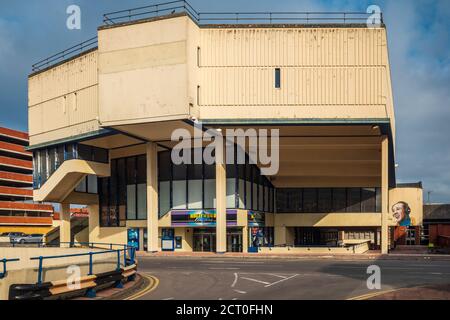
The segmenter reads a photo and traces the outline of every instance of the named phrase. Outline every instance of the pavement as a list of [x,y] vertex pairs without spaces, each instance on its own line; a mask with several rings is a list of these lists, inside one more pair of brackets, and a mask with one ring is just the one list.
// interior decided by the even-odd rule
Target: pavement
[[[230,254],[218,255],[214,254],[202,255],[191,254],[182,256],[172,253],[168,255],[162,253],[150,255],[139,255],[139,272],[144,275],[150,275],[158,279],[159,285],[150,292],[144,293],[136,299],[143,300],[304,300],[315,299],[328,300],[361,299],[446,299],[450,291],[450,260],[443,257],[426,259],[423,255],[410,257],[403,255],[397,257],[390,255],[386,257],[381,255],[358,257],[351,256],[333,257],[322,256],[318,257],[312,256],[300,258],[251,255],[241,255],[237,256]],[[372,265],[378,266],[380,270],[381,289],[371,290],[367,287],[368,269]]]

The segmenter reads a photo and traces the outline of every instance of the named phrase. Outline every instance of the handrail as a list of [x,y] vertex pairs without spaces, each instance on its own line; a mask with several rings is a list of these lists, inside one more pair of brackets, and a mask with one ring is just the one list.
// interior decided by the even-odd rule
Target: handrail
[[[43,271],[43,264],[44,260],[51,259],[55,259],[75,257],[82,256],[89,256],[89,271],[88,275],[93,275],[93,256],[95,255],[111,253],[117,252],[117,263],[116,270],[120,270],[121,266],[121,253],[123,250],[123,266],[126,267],[127,265],[127,251],[130,250],[129,255],[129,259],[131,265],[135,263],[135,252],[136,248],[131,246],[121,244],[103,243],[99,243],[89,242],[93,249],[93,245],[107,245],[111,247],[116,246],[124,247],[121,249],[113,249],[95,252],[92,251],[83,253],[71,254],[67,254],[47,256],[42,256],[30,257],[30,260],[39,260],[38,271],[38,276],[37,283],[42,285]],[[69,244],[69,247],[73,247],[74,243],[67,242],[63,242],[59,244]]]
[[[232,21],[238,23],[259,21],[273,23],[282,21],[292,23],[292,21],[311,23],[322,23],[326,21],[333,23],[341,22],[345,23],[362,22],[366,23],[368,19],[372,18],[373,13],[361,12],[274,12],[266,11],[244,12],[199,12],[186,0],[162,2],[151,5],[123,10],[107,13],[103,15],[103,21],[105,25],[114,25],[120,23],[130,22],[146,18],[153,18],[176,13],[187,13],[193,20],[199,24],[205,23],[209,21]],[[383,22],[383,17],[381,12],[379,18],[381,25]]]
[[7,263],[10,262],[16,262],[21,260],[18,258],[16,258],[8,259],[5,258],[1,260],[0,261],[3,265],[3,272],[0,272],[0,279],[3,279],[5,276],[7,272]]
[[[353,23],[367,23],[368,19],[372,19],[373,13],[361,12],[273,12],[267,11],[257,12],[198,12],[187,0],[179,0],[156,3],[152,5],[144,6],[112,12],[107,13],[103,15],[103,23],[106,26],[152,18],[156,18],[177,13],[185,13],[191,17],[196,23],[200,25],[214,22],[226,24],[234,23],[238,24],[245,23],[268,23],[270,24],[283,22],[287,24],[298,23],[314,24]],[[73,57],[77,53],[81,54],[88,49],[94,49],[98,44],[98,38],[94,37],[40,61],[32,65],[32,72],[38,72],[52,66],[52,65]],[[383,25],[383,14],[379,13],[379,23]]]
[[95,48],[98,43],[98,38],[97,36],[82,42],[62,51],[55,54],[36,63],[32,65],[32,71],[37,72],[42,70],[50,66],[55,63],[63,61],[74,56],[74,54],[79,54],[84,52],[85,50]]

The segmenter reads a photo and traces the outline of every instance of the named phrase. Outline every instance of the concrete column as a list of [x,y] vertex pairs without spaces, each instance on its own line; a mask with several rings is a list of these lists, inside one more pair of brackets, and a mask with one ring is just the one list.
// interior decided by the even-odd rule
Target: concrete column
[[147,247],[148,252],[157,252],[159,247],[158,240],[158,223],[159,219],[158,208],[158,191],[157,168],[157,144],[149,142],[146,146],[147,174],[147,242],[148,240]]
[[381,213],[381,254],[388,254],[388,246],[389,238],[388,223],[389,208],[388,201],[389,188],[388,173],[388,150],[389,142],[387,136],[383,136],[381,144],[381,204],[382,208]]
[[243,253],[247,253],[248,251],[248,247],[249,247],[248,243],[249,237],[249,228],[246,226],[245,225],[242,229],[242,251]]
[[226,242],[227,238],[226,233],[227,233],[226,218],[226,166],[225,161],[224,152],[223,148],[218,147],[215,149],[216,155],[216,253],[225,253],[227,248],[227,244]]
[[68,244],[64,244],[71,242],[71,234],[70,213],[70,204],[66,203],[61,203],[60,220],[60,247],[68,247]]
[[99,205],[97,204],[93,204],[88,206],[89,218],[89,242],[102,242],[100,238],[100,233],[99,212]]
[[286,245],[287,243],[286,227],[284,226],[275,226],[274,229],[274,245],[277,246]]

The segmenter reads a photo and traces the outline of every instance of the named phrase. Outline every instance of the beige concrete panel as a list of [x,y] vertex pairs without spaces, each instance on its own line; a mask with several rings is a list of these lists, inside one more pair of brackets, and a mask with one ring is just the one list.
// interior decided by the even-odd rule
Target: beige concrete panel
[[186,24],[189,18],[185,16],[168,19],[165,19],[142,23],[133,24],[129,25],[111,28],[105,28],[98,31],[99,52],[101,53],[121,50],[125,48],[136,48],[160,44],[182,41],[186,39]]
[[[95,132],[99,130],[99,122],[95,119],[89,121],[57,129],[36,135],[30,136],[30,146],[62,139],[66,139],[90,132]],[[46,122],[52,120],[43,120],[45,119],[41,114],[42,120],[42,127],[45,127]]]
[[157,44],[136,48],[126,49],[109,52],[100,53],[99,66],[99,70],[101,74],[117,73],[127,71],[144,68],[144,69],[148,68],[181,64],[186,64],[186,41],[175,42],[162,44]]
[[324,67],[314,68],[291,67],[281,69],[281,88],[275,88],[275,73],[273,68],[254,68],[229,67],[225,68],[201,68],[200,96],[199,100],[201,106],[209,106],[220,105],[231,106],[235,105],[248,106],[280,105],[289,106],[301,106],[354,105],[358,106],[367,105],[386,105],[386,85],[383,81],[386,77],[385,68],[381,67],[367,68],[328,68]]
[[226,215],[226,165],[227,164],[219,162],[226,162],[222,160],[217,161],[217,159],[224,159],[224,152],[223,148],[216,148],[216,162],[215,166],[216,176],[216,238],[216,253],[222,253],[226,252],[227,248],[226,239],[227,241],[226,231],[227,227],[226,222],[227,222]]
[[294,65],[317,66],[376,66],[385,65],[387,56],[386,30],[381,28],[304,28],[286,26],[285,28],[201,28],[201,67],[220,66],[290,66]]
[[306,213],[298,214],[292,213],[290,214],[274,214],[274,224],[275,228],[280,227],[358,227],[381,226],[381,213],[332,213],[322,214],[312,213],[310,214]]
[[312,106],[308,105],[304,106],[282,106],[268,105],[264,106],[248,105],[244,108],[241,106],[202,106],[200,108],[200,119],[277,119],[281,118],[286,119],[373,119],[385,119],[387,115],[385,106],[381,105],[365,106],[353,106],[349,105],[345,106],[334,106],[320,105]]
[[[103,138],[94,139],[87,141],[83,141],[82,144],[98,147],[108,149],[115,149],[128,146],[133,145],[140,143],[144,144],[145,143],[141,140],[136,139],[125,135],[117,134],[117,135],[102,137]],[[111,150],[112,153],[115,150]]]
[[96,194],[92,194],[73,191],[73,192],[69,194],[65,200],[67,203],[79,205],[85,205],[98,204],[99,200],[99,196]]
[[111,159],[127,157],[131,156],[142,155],[146,153],[146,150],[145,143],[144,143],[140,145],[131,146],[129,147],[112,150],[110,150],[110,157]]
[[99,96],[100,108],[100,123],[103,125],[111,125],[121,123],[146,122],[171,116],[187,117],[189,113],[189,107],[186,94],[186,66],[182,64],[176,65],[162,66],[151,68],[143,68],[111,74],[100,74]]
[[70,204],[68,203],[62,203],[61,206],[61,211],[60,218],[61,222],[60,227],[60,240],[61,246],[62,248],[67,247],[67,243],[71,243],[71,229]]

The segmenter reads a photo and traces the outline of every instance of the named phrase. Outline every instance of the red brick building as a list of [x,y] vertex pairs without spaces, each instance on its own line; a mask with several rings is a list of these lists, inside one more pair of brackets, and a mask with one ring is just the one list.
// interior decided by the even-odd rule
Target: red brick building
[[424,230],[428,237],[429,242],[437,246],[446,247],[450,247],[450,204],[424,204]]
[[33,203],[33,187],[32,174],[33,172],[32,153],[25,150],[29,143],[27,133],[0,127],[0,234],[6,232],[12,232],[39,233],[45,234],[53,228],[53,217],[54,209],[52,205]]

